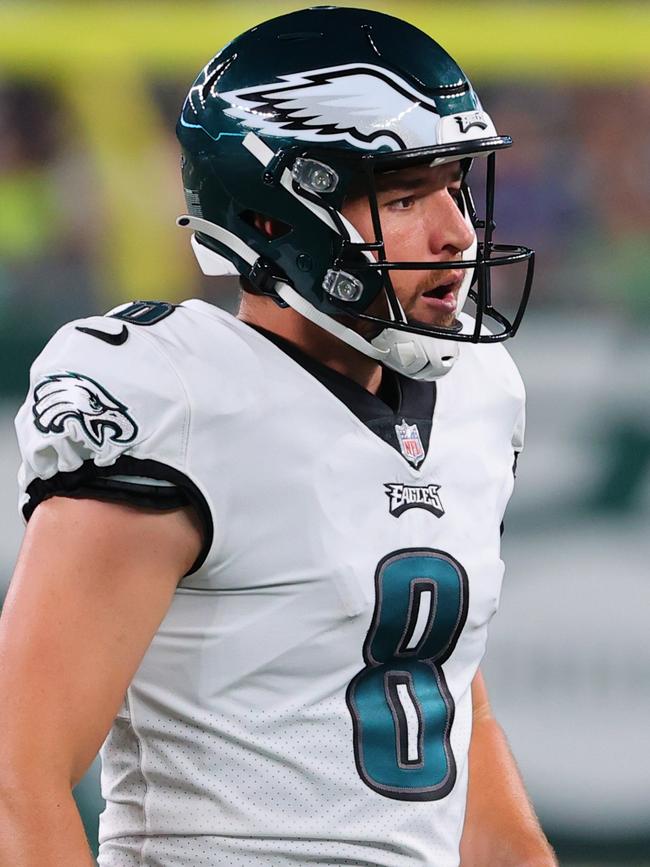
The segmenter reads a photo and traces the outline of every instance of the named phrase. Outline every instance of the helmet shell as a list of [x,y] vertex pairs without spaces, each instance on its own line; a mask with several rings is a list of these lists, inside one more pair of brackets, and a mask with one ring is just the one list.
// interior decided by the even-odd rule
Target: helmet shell
[[[480,102],[460,67],[438,43],[409,23],[377,11],[318,6],[278,17],[246,31],[227,45],[205,66],[190,89],[176,128],[182,148],[183,181],[189,212],[229,230],[251,247],[277,273],[319,309],[328,314],[365,310],[382,288],[379,272],[365,272],[361,297],[352,303],[333,298],[322,288],[328,269],[335,267],[344,242],[340,233],[326,224],[283,186],[269,182],[265,167],[242,144],[251,131],[276,154],[290,155],[288,168],[297,156],[316,158],[335,170],[339,179],[336,189],[319,197],[339,211],[352,182],[375,157],[406,154],[416,156],[418,150],[440,144],[442,127],[449,142],[449,124],[443,119],[481,111]],[[229,248],[201,234],[200,241],[231,261],[242,275],[247,276],[251,267]],[[271,239],[253,225],[252,214],[268,215],[287,229]]]

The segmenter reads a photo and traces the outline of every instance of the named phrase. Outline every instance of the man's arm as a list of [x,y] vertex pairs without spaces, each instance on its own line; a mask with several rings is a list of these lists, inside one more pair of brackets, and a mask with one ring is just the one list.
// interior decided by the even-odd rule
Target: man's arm
[[187,509],[159,513],[101,501],[54,498],[40,504],[29,523],[0,624],[0,866],[23,867],[89,867],[94,864],[71,790],[91,764],[120,706],[126,690],[171,601],[178,579],[192,566],[202,543],[193,512]]
[[473,728],[469,753],[469,784],[466,816],[461,846],[461,867],[555,867],[558,863],[544,834],[527,795],[520,775],[502,729],[492,714],[482,673],[478,672],[472,684]]

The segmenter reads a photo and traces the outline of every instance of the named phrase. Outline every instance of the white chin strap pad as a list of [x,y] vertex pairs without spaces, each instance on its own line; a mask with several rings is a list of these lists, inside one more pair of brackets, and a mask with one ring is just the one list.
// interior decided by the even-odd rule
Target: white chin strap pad
[[449,372],[459,355],[459,344],[455,341],[417,335],[391,328],[387,328],[371,341],[373,346],[388,353],[382,362],[388,367],[412,379],[430,381],[440,378]]

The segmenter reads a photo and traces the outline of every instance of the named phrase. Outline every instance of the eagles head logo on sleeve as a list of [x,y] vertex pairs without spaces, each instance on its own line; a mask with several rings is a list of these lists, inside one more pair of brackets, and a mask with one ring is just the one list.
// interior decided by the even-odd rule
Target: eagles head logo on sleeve
[[100,448],[109,440],[115,443],[127,443],[132,441],[138,433],[138,427],[127,411],[127,407],[112,396],[100,385],[90,378],[74,372],[48,375],[35,387],[33,409],[34,423],[38,430],[46,434],[59,434],[66,430],[75,431],[84,440]]

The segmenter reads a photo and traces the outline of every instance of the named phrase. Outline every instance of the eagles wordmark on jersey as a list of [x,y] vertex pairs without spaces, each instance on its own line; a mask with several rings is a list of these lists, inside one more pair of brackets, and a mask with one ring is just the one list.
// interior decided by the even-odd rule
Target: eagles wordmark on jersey
[[[129,318],[93,318],[60,330],[33,366],[30,395],[16,421],[22,452],[22,510],[28,516],[43,497],[66,492],[167,506],[184,500],[194,503],[204,523],[205,546],[200,559],[180,583],[169,612],[141,664],[102,750],[102,786],[108,804],[101,820],[101,867],[150,863],[203,865],[327,863],[369,865],[456,865],[465,806],[471,715],[470,686],[484,651],[488,623],[497,606],[502,576],[498,529],[512,486],[513,453],[522,446],[523,389],[514,365],[501,346],[467,346],[452,371],[436,383],[418,383],[396,374],[397,402],[390,406],[344,377],[205,303],[194,299],[147,328]],[[426,454],[417,467],[401,452],[395,426],[417,424]],[[89,332],[120,334],[119,324],[129,335],[116,347]]]

